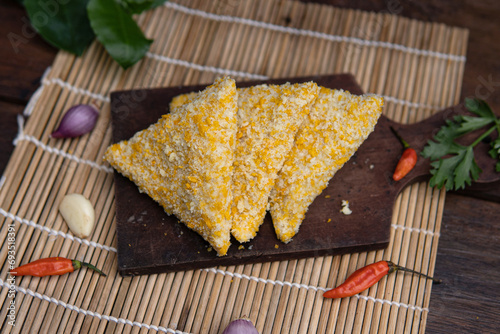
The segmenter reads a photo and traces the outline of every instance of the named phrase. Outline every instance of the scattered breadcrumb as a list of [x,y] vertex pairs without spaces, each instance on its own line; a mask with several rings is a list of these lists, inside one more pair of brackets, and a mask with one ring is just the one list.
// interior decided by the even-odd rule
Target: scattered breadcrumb
[[238,248],[238,250],[241,250],[246,248],[242,245],[241,244]]
[[349,201],[345,200],[342,200],[342,209],[340,210],[344,215],[348,215],[352,214],[352,210],[349,207]]
[[279,248],[279,245],[277,244],[275,244],[274,248],[277,249]]
[[330,223],[332,220],[330,217],[327,221],[327,223]]

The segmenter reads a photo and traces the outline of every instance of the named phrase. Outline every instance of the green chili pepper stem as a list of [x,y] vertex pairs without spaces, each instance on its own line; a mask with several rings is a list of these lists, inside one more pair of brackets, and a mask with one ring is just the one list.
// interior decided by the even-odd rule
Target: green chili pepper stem
[[393,133],[399,140],[403,146],[404,149],[410,148],[410,146],[399,134],[392,126],[390,128]]
[[76,260],[72,260],[74,270],[78,270],[79,269],[83,266],[87,267],[95,271],[101,275],[106,277],[107,275],[93,265],[85,262],[83,262]]
[[389,266],[389,273],[391,273],[397,271],[401,271],[408,272],[419,275],[428,279],[432,280],[433,282],[438,284],[442,282],[442,280],[438,279],[435,278],[419,272],[400,266],[393,263],[389,261],[387,261],[387,262]]

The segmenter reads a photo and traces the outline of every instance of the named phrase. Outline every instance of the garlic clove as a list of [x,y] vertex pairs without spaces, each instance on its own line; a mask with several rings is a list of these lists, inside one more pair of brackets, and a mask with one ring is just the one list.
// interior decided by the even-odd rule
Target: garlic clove
[[59,210],[72,233],[76,236],[82,238],[86,238],[91,234],[95,221],[95,211],[90,201],[85,197],[83,195],[74,193],[75,194],[69,194],[64,197],[59,206]]

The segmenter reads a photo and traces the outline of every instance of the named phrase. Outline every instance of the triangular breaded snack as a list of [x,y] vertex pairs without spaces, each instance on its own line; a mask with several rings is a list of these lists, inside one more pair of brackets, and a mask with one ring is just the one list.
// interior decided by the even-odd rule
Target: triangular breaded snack
[[130,140],[114,144],[107,149],[105,159],[116,169],[135,183],[141,191],[146,193],[161,205],[168,214],[174,214],[190,228],[197,232],[210,243],[220,256],[225,255],[230,244],[232,189],[231,191],[236,133],[237,94],[234,80],[227,78],[217,81],[175,112],[163,116],[159,121],[148,128],[135,134]]
[[[246,242],[252,239],[256,234],[265,217],[270,192],[287,153],[292,147],[295,134],[308,113],[311,104],[317,97],[319,88],[314,82],[299,84],[267,85],[254,86],[247,88],[238,88],[238,105],[237,122],[238,126],[233,183],[233,195],[234,199],[232,211],[233,219],[232,233],[239,242]],[[197,93],[187,93],[173,98],[170,104],[170,112],[175,112],[184,104],[195,98]]]
[[233,206],[232,210],[233,222],[232,234],[239,242],[247,242],[255,236],[264,219],[268,204],[268,199],[278,173],[284,163],[286,155],[292,147],[295,134],[309,112],[310,105],[317,97],[319,88],[315,83],[310,82],[301,84],[262,85],[239,89],[237,121],[238,127],[233,180]]
[[297,134],[294,145],[279,173],[270,197],[270,209],[276,233],[279,239],[286,243],[297,233],[309,206],[313,201],[327,186],[329,181],[333,176],[350,158],[373,130],[382,112],[383,99],[374,95],[357,96],[341,90],[333,90],[322,87],[316,101]]

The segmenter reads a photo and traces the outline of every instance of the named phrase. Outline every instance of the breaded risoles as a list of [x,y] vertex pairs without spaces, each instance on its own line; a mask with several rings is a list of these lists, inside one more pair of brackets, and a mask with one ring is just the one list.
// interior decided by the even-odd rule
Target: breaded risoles
[[327,186],[329,181],[334,175],[350,158],[373,130],[382,112],[383,99],[374,95],[356,96],[344,91],[321,88],[320,93],[309,114],[299,130],[295,139],[295,143],[278,175],[277,180],[270,196],[270,210],[276,233],[279,239],[286,243],[297,233],[309,206],[313,201]]
[[109,147],[104,158],[116,169],[135,183],[141,191],[145,192],[162,206],[168,214],[175,214],[181,221],[201,235],[210,243],[220,256],[225,255],[230,244],[232,191],[231,187],[232,181],[236,133],[237,94],[234,79],[224,78],[197,95],[193,100],[179,108],[177,112],[165,115],[156,123],[134,135],[130,140],[121,142]]

